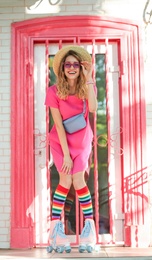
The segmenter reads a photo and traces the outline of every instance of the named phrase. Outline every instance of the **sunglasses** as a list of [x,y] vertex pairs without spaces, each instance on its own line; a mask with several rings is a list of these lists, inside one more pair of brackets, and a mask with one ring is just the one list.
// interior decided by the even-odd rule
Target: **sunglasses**
[[69,67],[70,69],[72,65],[74,69],[80,68],[80,63],[78,62],[70,63],[72,62],[64,62],[64,67],[69,69]]

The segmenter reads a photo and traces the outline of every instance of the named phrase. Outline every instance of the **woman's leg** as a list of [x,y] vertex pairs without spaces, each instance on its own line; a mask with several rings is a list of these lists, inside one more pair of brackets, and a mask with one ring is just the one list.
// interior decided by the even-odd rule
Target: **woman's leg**
[[84,173],[82,172],[80,172],[73,175],[73,184],[77,193],[78,197],[84,216],[85,221],[85,225],[82,231],[80,238],[79,252],[84,252],[85,250],[91,253],[94,248],[96,243],[96,233],[95,226],[93,218],[93,211],[91,195],[87,185],[86,184],[84,177]]
[[85,181],[84,174],[84,172],[80,172],[73,175],[73,184],[78,196],[79,201],[83,212],[84,216],[85,219],[90,218],[88,219],[93,219],[93,213],[92,200],[90,192],[87,185]]
[[60,221],[62,211],[64,207],[65,201],[67,196],[72,183],[72,179],[71,175],[63,174],[64,173],[59,173],[59,177],[60,177],[59,183],[55,191],[53,199],[52,208],[52,215],[51,219],[54,220],[59,219]]
[[52,215],[51,220],[52,218],[50,229],[49,241],[50,245],[47,250],[49,251],[47,252],[52,252],[52,250],[54,250],[61,253],[65,250],[66,252],[70,252],[71,250],[70,244],[64,232],[64,228],[63,224],[60,219],[61,218],[61,214],[64,207],[65,201],[71,185],[72,181],[71,175],[64,174],[64,175],[64,177],[62,173],[59,174],[60,177],[60,180],[58,185],[55,191],[53,199],[52,208]]

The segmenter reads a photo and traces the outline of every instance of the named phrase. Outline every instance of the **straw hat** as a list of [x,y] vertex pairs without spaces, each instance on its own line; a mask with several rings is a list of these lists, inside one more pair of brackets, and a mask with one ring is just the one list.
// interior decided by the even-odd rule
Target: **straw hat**
[[60,64],[61,61],[68,51],[72,50],[79,54],[81,56],[82,60],[82,61],[86,61],[91,62],[92,59],[90,54],[82,47],[75,45],[68,45],[70,46],[66,46],[60,49],[56,54],[53,60],[53,69],[55,74],[57,75],[58,73],[59,68]]

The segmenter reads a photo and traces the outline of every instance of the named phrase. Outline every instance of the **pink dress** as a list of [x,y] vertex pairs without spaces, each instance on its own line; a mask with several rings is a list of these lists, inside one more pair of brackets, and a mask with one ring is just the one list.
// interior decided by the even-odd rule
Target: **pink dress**
[[[81,171],[85,171],[88,167],[88,161],[92,148],[93,133],[90,124],[89,119],[88,102],[86,102],[86,108],[85,117],[87,124],[85,128],[79,131],[72,134],[69,134],[66,132],[67,141],[71,157],[73,161],[73,167],[71,170],[71,174],[74,174]],[[67,99],[66,100],[60,99],[57,95],[57,90],[56,85],[52,85],[54,86],[49,87],[46,95],[45,105],[54,108],[58,108],[60,111],[63,120],[80,113],[82,113],[83,109],[83,101],[74,95],[69,95]],[[54,162],[59,173],[61,169],[63,161],[63,153],[59,140],[55,125],[53,125],[52,129],[51,129],[49,137],[50,137],[50,147]]]

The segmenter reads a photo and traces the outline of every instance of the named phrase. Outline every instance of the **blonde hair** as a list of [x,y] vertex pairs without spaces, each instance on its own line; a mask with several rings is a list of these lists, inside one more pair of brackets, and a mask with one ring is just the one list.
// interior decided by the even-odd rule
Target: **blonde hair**
[[[70,92],[70,88],[67,81],[64,71],[64,66],[63,64],[67,57],[70,55],[74,56],[80,63],[82,60],[81,56],[79,54],[72,50],[69,50],[63,58],[60,63],[59,69],[57,77],[57,95],[62,99],[66,99],[68,96]],[[77,84],[76,86],[75,93],[78,98],[83,99],[87,97],[86,79],[83,73],[82,68],[80,65],[80,73],[77,80]]]

